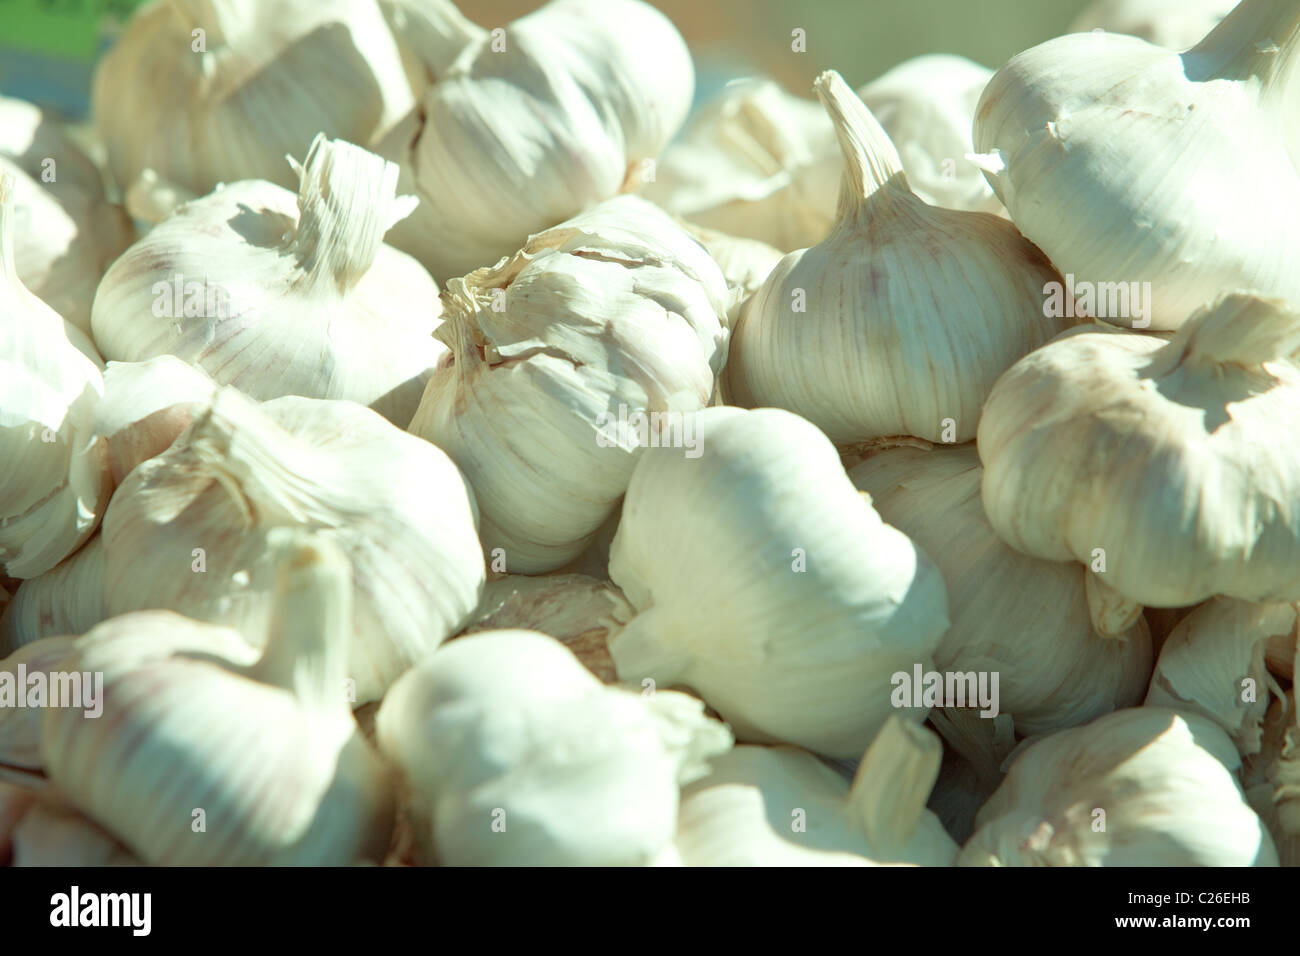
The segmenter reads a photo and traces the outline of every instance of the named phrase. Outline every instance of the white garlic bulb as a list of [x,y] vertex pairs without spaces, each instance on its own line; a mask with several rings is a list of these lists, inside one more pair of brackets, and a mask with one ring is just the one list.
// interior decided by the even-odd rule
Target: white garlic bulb
[[841,445],[906,434],[934,441],[967,441],[974,437],[982,404],[997,377],[1018,359],[1066,327],[1065,320],[1045,316],[1043,287],[1059,278],[1044,257],[1007,222],[989,215],[931,207],[911,192],[894,147],[864,105],[835,72],[827,72],[815,84],[839,137],[845,163],[837,228],[819,245],[787,255],[742,309],[732,340],[724,381],[729,400],[744,407],[776,406],[799,413]]
[[[928,557],[906,535],[882,521],[867,499],[853,488],[830,441],[807,421],[784,411],[710,408],[695,415],[701,454],[693,459],[674,447],[645,449],[631,479],[608,570],[638,614],[608,644],[621,679],[640,686],[686,685],[699,693],[745,741],[793,743],[827,756],[857,759],[894,709],[892,674],[928,666],[948,623],[944,583]],[[925,710],[907,706],[902,713],[921,720]]]
[[1005,780],[977,815],[977,831],[958,856],[958,865],[987,866],[1277,866],[1274,843],[1258,816],[1246,803],[1235,774],[1241,763],[1235,747],[1220,728],[1202,716],[1154,707],[1120,710],[1083,726],[1027,742],[1015,758]]
[[1300,314],[1277,301],[1234,292],[1189,319],[1171,339],[1081,325],[1018,363],[1000,379],[984,407],[977,444],[984,467],[982,499],[990,523],[1001,538],[1025,554],[1050,560],[1082,562],[1114,591],[1142,604],[1180,608],[1219,594],[1260,602],[1300,600],[1300,526],[1289,503],[1300,497],[1300,449],[1290,439],[1300,407],[1300,370],[1289,357],[1300,344]]
[[1161,651],[1146,699],[1146,704],[1197,713],[1213,720],[1231,737],[1243,756],[1261,751],[1262,727],[1272,699],[1269,688],[1282,692],[1266,668],[1265,655],[1269,639],[1281,635],[1293,644],[1298,612],[1294,604],[1254,604],[1229,598],[1217,598],[1196,609],[1173,630]]
[[693,114],[679,138],[665,150],[642,194],[671,212],[707,228],[763,242],[783,251],[806,247],[821,241],[834,226],[839,160],[835,147],[835,133],[817,103],[786,93],[774,80],[736,80]]
[[510,255],[533,234],[571,217],[641,181],[647,167],[686,117],[695,84],[690,52],[666,16],[641,0],[556,0],[492,33],[467,21],[449,0],[388,0],[398,37],[418,53],[434,80],[413,113],[388,136],[378,150],[403,164],[402,187],[419,195],[419,208],[393,230],[391,242],[418,258],[441,283]]
[[266,565],[268,537],[282,526],[320,528],[340,543],[353,565],[356,590],[348,678],[355,682],[356,703],[377,700],[395,678],[465,624],[476,606],[486,573],[476,533],[472,494],[452,462],[434,446],[398,430],[371,411],[353,403],[284,397],[258,406],[226,387],[167,451],[137,466],[114,495],[104,522],[105,595],[109,614],[163,607],[201,620],[233,626],[255,643],[264,635],[272,595],[258,571]]
[[107,359],[136,362],[171,353],[259,400],[289,395],[356,401],[374,408],[402,428],[409,422],[429,374],[446,350],[432,337],[439,309],[437,286],[417,262],[382,242],[393,221],[409,213],[415,199],[396,196],[397,167],[358,147],[317,136],[303,165],[292,163],[301,178],[297,195],[265,181],[236,182],[182,206],[124,253],[107,272],[96,295],[92,323],[96,342]]
[[1133,35],[1170,50],[1182,51],[1192,47],[1223,20],[1240,0],[1094,0],[1071,20],[1068,32],[1077,33],[1100,30]]
[[233,631],[191,621],[164,610],[114,617],[78,640],[61,668],[104,674],[104,718],[90,721],[78,710],[48,709],[42,719],[42,754],[49,777],[70,800],[151,865],[338,865],[384,856],[391,833],[395,800],[387,768],[361,737],[342,689],[347,670],[353,584],[347,557],[327,538],[283,529],[270,543],[278,575],[265,651],[259,656]]
[[443,865],[645,865],[658,861],[672,840],[677,818],[678,786],[707,772],[706,760],[730,747],[732,738],[724,726],[703,716],[701,703],[685,695],[666,691],[647,696],[601,685],[557,640],[529,631],[489,631],[461,638],[440,649],[400,679],[385,698],[375,722],[382,750],[403,769],[412,794],[419,835],[429,853]]
[[958,848],[925,804],[939,770],[942,748],[937,737],[922,727],[891,716],[867,750],[851,786],[809,753],[790,747],[738,746],[712,761],[709,775],[684,788],[675,845],[686,866],[860,866],[884,863],[906,863],[929,866],[952,866]]
[[[1116,324],[1171,331],[1226,289],[1248,289],[1300,303],[1300,192],[1300,141],[1289,129],[1296,109],[1297,71],[1291,51],[1300,40],[1300,18],[1292,4],[1275,0],[1245,0],[1201,42],[1183,54],[1120,33],[1076,34],[1051,40],[1015,56],[987,85],[976,114],[974,141],[992,185],[1016,224],[1078,288],[1096,292],[1089,314]],[[1135,295],[1146,301],[1139,317],[1133,305]]]
[[608,639],[619,632],[634,613],[624,596],[613,584],[581,574],[559,574],[539,577],[507,575],[487,583],[472,624],[466,628],[466,633],[490,630],[528,630],[543,633],[562,642],[587,669],[605,683],[617,683],[616,672],[608,650]]
[[897,151],[912,191],[927,203],[952,209],[999,214],[1004,210],[977,166],[965,158],[973,150],[971,128],[978,100],[994,71],[964,57],[945,54],[931,54],[908,59],[859,89],[859,96],[884,129]]
[[48,571],[22,582],[0,616],[0,653],[16,650],[43,639],[64,635],[82,635],[108,616],[104,591],[105,573],[102,535],[96,533],[83,547]]
[[142,362],[109,362],[104,373],[104,395],[95,408],[94,430],[107,441],[110,467],[114,484],[118,486],[136,465],[164,451],[188,426],[194,414],[211,403],[217,386],[204,372],[170,354],[163,354]]
[[[36,771],[43,767],[40,751],[40,723],[45,708],[52,705],[49,675],[59,670],[59,663],[70,653],[76,638],[71,636],[58,636],[39,641],[18,649],[0,660],[0,765]],[[34,675],[41,675],[35,682],[28,679]]]
[[259,179],[290,187],[297,185],[282,161],[285,155],[302,156],[318,132],[368,147],[413,107],[415,97],[392,35],[375,0],[168,0],[141,6],[95,69],[91,106],[96,128],[107,150],[108,169],[124,191],[147,169],[201,196],[223,182]]
[[15,265],[24,285],[83,333],[90,334],[90,308],[96,287],[108,266],[133,238],[129,220],[121,208],[107,201],[99,172],[90,158],[40,109],[21,100],[0,96],[0,168],[15,178]]
[[[1012,715],[1018,734],[1035,735],[1080,725],[1115,709],[1138,705],[1145,694],[1153,659],[1149,632],[1141,616],[1113,637],[1095,631],[1086,593],[1086,569],[1076,564],[1042,561],[1018,553],[999,539],[986,519],[980,497],[982,471],[974,444],[924,450],[912,447],[891,448],[875,453],[848,473],[856,488],[869,492],[882,518],[909,536],[934,559],[946,583],[951,626],[934,653],[936,671],[997,675],[998,714]],[[992,724],[990,719],[978,719],[974,725]]]
[[47,571],[79,547],[96,529],[112,490],[105,443],[93,434],[92,415],[103,390],[102,374],[89,341],[23,285],[15,269],[15,228],[14,179],[0,170],[0,459],[5,463],[0,472],[0,572],[24,579]]
[[555,569],[578,556],[619,502],[642,445],[688,439],[689,414],[707,405],[726,355],[726,281],[705,250],[659,209],[635,196],[622,196],[536,236],[510,259],[451,282],[445,298],[447,313],[437,335],[453,349],[454,361],[434,372],[409,430],[444,449],[471,481],[482,516],[481,539],[496,571],[532,574]]

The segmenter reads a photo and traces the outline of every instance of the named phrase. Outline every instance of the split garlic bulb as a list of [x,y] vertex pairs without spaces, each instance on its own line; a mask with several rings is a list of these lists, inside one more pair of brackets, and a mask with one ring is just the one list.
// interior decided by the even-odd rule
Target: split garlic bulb
[[[745,741],[792,743],[831,757],[857,759],[893,710],[891,675],[929,665],[948,623],[944,583],[930,559],[905,534],[884,523],[868,501],[853,488],[830,441],[807,421],[784,411],[710,408],[695,415],[701,454],[693,459],[669,447],[645,449],[631,479],[608,570],[638,614],[608,644],[621,679],[640,686],[681,684],[696,690]],[[925,711],[908,707],[902,713],[921,720]]]
[[1300,314],[1277,301],[1234,292],[1192,317],[1171,339],[1083,325],[1020,361],[999,380],[984,408],[977,442],[984,469],[982,499],[990,523],[1001,538],[1025,554],[1050,560],[1084,562],[1112,590],[1140,604],[1175,607],[1197,603],[1215,594],[1262,602],[1300,600],[1300,449],[1291,439],[1300,406],[1300,370],[1289,357],[1300,344]]
[[[856,488],[869,492],[882,518],[909,536],[934,559],[946,583],[951,626],[933,655],[936,671],[998,673],[999,713],[1013,716],[1016,731],[1025,737],[1077,726],[1116,709],[1139,704],[1145,693],[1153,662],[1149,633],[1138,606],[1126,628],[1111,636],[1101,636],[1094,627],[1085,586],[1086,569],[1078,565],[1038,560],[1019,553],[1000,540],[986,520],[980,498],[982,471],[974,444],[925,450],[913,447],[890,448],[876,453],[848,473]],[[992,723],[981,717],[975,726]]]
[[107,441],[110,468],[115,486],[119,485],[136,465],[164,451],[188,426],[194,414],[211,403],[217,386],[204,372],[170,354],[163,354],[142,362],[109,362],[104,373],[104,394],[94,412],[94,430]]
[[965,158],[973,149],[971,128],[978,100],[994,71],[966,58],[947,54],[934,54],[910,58],[859,89],[858,94],[895,146],[912,192],[930,204],[953,209],[998,214],[1003,209],[977,166]]
[[414,112],[388,136],[378,150],[403,164],[402,185],[421,199],[413,215],[394,228],[391,242],[419,259],[441,283],[513,254],[528,237],[614,196],[644,177],[645,163],[657,155],[686,117],[694,89],[694,70],[686,44],[666,16],[640,0],[556,0],[492,33],[467,21],[449,0],[388,0],[399,39],[417,52],[433,80]]
[[109,265],[133,239],[131,225],[122,209],[106,200],[100,173],[90,158],[37,107],[20,100],[0,96],[0,168],[15,178],[15,265],[24,285],[82,332],[89,334],[91,305],[97,285]]
[[739,746],[712,760],[710,775],[684,788],[675,847],[686,866],[863,866],[881,863],[906,863],[929,866],[952,866],[958,848],[925,804],[939,769],[942,748],[937,737],[922,727],[891,716],[870,746],[851,785],[812,755],[792,747]]
[[93,413],[103,390],[102,372],[88,339],[25,288],[15,268],[15,210],[13,178],[0,171],[0,462],[0,573],[19,578],[33,577],[50,569],[84,543],[98,525],[112,489],[105,443],[93,434]]
[[1174,708],[1203,715],[1214,721],[1231,737],[1243,755],[1260,752],[1263,724],[1272,698],[1269,688],[1282,692],[1266,668],[1266,649],[1270,639],[1281,634],[1293,642],[1298,610],[1294,604],[1254,604],[1229,598],[1216,598],[1191,613],[1172,632],[1161,651],[1146,699],[1147,705]]
[[362,739],[342,689],[347,673],[353,584],[347,557],[328,538],[284,530],[270,542],[277,580],[265,649],[259,656],[233,631],[192,621],[163,610],[114,617],[80,639],[60,668],[103,674],[105,714],[93,721],[74,709],[47,709],[42,720],[42,754],[48,776],[70,800],[151,865],[340,865],[384,856],[391,833],[395,801],[387,767]]
[[744,238],[756,239],[784,251],[810,246],[824,239],[834,225],[839,161],[835,148],[835,134],[817,103],[789,94],[772,80],[737,80],[694,113],[680,137],[665,150],[642,194],[671,212],[707,228]]
[[707,773],[707,759],[730,748],[732,738],[724,726],[703,716],[701,703],[685,695],[666,691],[647,696],[602,685],[557,641],[532,631],[490,631],[469,636],[447,644],[401,678],[385,698],[375,722],[381,749],[403,769],[413,797],[415,818],[433,857],[442,865],[646,865],[658,861],[673,840],[680,785]]
[[[1294,4],[1277,0],[1245,0],[1201,42],[1183,55],[1128,35],[1080,33],[1051,40],[1016,56],[989,81],[976,114],[974,140],[993,187],[1017,225],[1075,285],[1095,290],[1097,301],[1087,313],[1114,323],[1161,330],[1172,330],[1226,289],[1240,288],[1300,301],[1300,172],[1300,143],[1290,131],[1299,87],[1293,48],[1300,42],[1300,14]],[[1134,291],[1150,300],[1140,320],[1131,306]]]
[[163,607],[195,619],[233,626],[255,643],[264,635],[272,595],[259,570],[267,564],[269,537],[281,526],[323,529],[343,547],[352,563],[356,591],[347,677],[355,681],[356,703],[379,699],[389,684],[465,623],[477,605],[486,572],[476,533],[473,498],[460,473],[439,449],[397,429],[371,411],[353,403],[284,397],[258,406],[233,389],[225,387],[167,451],[137,466],[115,493],[104,522],[105,595],[109,614]]
[[36,641],[61,635],[82,635],[108,616],[104,591],[105,573],[102,535],[96,534],[83,547],[50,570],[22,582],[0,616],[0,653],[24,647]]
[[1069,33],[1080,33],[1099,29],[1116,33],[1129,34],[1175,51],[1183,51],[1193,46],[1222,21],[1240,0],[1095,0],[1078,14],[1070,24]]
[[775,406],[796,412],[819,426],[835,443],[848,444],[901,434],[936,441],[967,441],[974,437],[982,404],[997,377],[1010,365],[1066,327],[1066,320],[1045,317],[1044,286],[1059,278],[1044,257],[1007,222],[991,215],[942,209],[928,205],[911,192],[896,151],[872,115],[834,71],[821,75],[815,86],[838,133],[845,163],[838,224],[821,244],[786,256],[741,311],[731,345],[724,380],[729,400],[744,407]]
[[283,161],[284,155],[302,156],[318,133],[369,146],[414,106],[414,95],[392,35],[375,0],[166,0],[141,6],[97,66],[93,80],[92,107],[95,126],[106,147],[109,171],[124,191],[147,169],[202,196],[222,182],[261,179],[291,188],[295,184]]
[[621,592],[611,583],[580,574],[561,574],[541,577],[509,575],[487,582],[473,623],[466,629],[466,633],[490,630],[527,630],[540,632],[558,640],[568,648],[586,668],[605,683],[617,683],[616,672],[608,650],[608,638],[618,633],[634,613]]
[[446,350],[432,336],[439,310],[437,286],[417,262],[383,243],[384,233],[413,207],[414,198],[396,196],[397,167],[356,146],[317,136],[303,165],[292,163],[300,178],[298,196],[266,181],[236,182],[183,206],[124,253],[107,272],[96,295],[92,322],[95,340],[107,359],[136,362],[171,353],[255,398],[266,399],[289,395],[354,401],[369,405],[402,428],[410,421],[428,376]]
[[450,454],[472,484],[482,516],[480,537],[496,571],[531,574],[554,570],[578,556],[624,495],[640,446],[683,439],[692,412],[707,405],[726,354],[726,280],[703,248],[658,208],[635,196],[623,196],[535,236],[512,258],[452,281],[445,297],[446,321],[436,334],[453,349],[454,361],[434,372],[409,429]]
[[1082,727],[1064,731],[1024,744],[1005,780],[977,815],[977,831],[958,856],[958,865],[983,866],[1277,866],[1274,843],[1256,813],[1246,803],[1235,774],[1241,763],[1235,747],[1220,728],[1202,716],[1154,707],[1140,707],[1115,712]]

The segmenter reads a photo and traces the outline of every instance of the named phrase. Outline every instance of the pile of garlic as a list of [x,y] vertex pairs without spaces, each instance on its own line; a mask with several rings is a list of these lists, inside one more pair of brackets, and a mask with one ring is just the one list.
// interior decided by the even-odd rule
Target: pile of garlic
[[89,149],[29,104],[0,99],[0,864],[28,865],[1265,866],[1300,864],[1300,731],[1294,693],[1300,634],[1300,300],[1300,0],[1104,0],[1079,17],[1080,31],[1026,50],[996,72],[954,56],[921,56],[854,90],[833,70],[797,95],[760,75],[730,84],[689,116],[696,68],[674,24],[643,0],[553,0],[508,25],[478,24],[450,0],[175,0],[143,6],[96,69]]

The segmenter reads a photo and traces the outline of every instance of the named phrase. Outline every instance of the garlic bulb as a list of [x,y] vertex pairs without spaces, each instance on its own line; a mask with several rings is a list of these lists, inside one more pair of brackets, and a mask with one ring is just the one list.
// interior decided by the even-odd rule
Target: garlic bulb
[[1171,50],[1182,51],[1192,47],[1223,20],[1237,4],[1239,0],[1095,0],[1076,15],[1067,32],[1078,33],[1099,30],[1129,34]]
[[112,488],[105,443],[92,434],[92,415],[103,388],[101,368],[91,357],[95,350],[84,337],[23,286],[15,268],[15,210],[12,178],[0,171],[0,459],[5,465],[0,471],[0,573],[25,579],[45,572],[79,547],[96,529]]
[[109,614],[163,607],[196,619],[232,626],[256,644],[265,632],[271,592],[261,581],[269,537],[281,526],[320,528],[341,544],[352,563],[356,590],[347,677],[355,682],[356,703],[377,700],[392,681],[446,638],[460,630],[476,606],[486,573],[475,529],[473,497],[459,472],[438,448],[396,429],[373,412],[353,403],[284,397],[258,406],[226,387],[167,451],[137,466],[114,495],[104,523],[105,595]]
[[[979,497],[982,472],[974,445],[929,449],[898,447],[879,451],[848,473],[856,488],[868,492],[882,518],[909,536],[934,559],[946,583],[951,626],[933,654],[936,671],[997,675],[998,713],[1011,715],[1020,735],[1037,735],[1078,725],[1116,709],[1137,705],[1143,698],[1152,668],[1151,638],[1142,617],[1109,638],[1095,631],[1084,584],[1088,571],[1077,564],[1042,561],[1021,554],[1004,544],[989,525]],[[991,725],[991,720],[978,719],[974,726]]]
[[[692,458],[673,448],[647,448],[632,475],[608,570],[638,614],[608,644],[620,678],[641,686],[685,685],[697,691],[745,741],[793,743],[827,756],[857,759],[894,709],[892,674],[928,666],[948,623],[944,583],[928,557],[906,535],[882,521],[867,499],[853,488],[827,438],[805,420],[783,411],[709,408],[694,416],[702,455]],[[914,721],[924,718],[924,708],[906,707],[902,712]]]
[[88,722],[78,710],[47,709],[42,720],[42,754],[49,777],[69,799],[151,865],[335,865],[383,857],[391,833],[394,797],[386,766],[362,739],[344,695],[353,590],[348,559],[328,538],[283,529],[270,543],[278,575],[265,651],[258,657],[235,632],[189,620],[167,611],[152,611],[116,617],[82,637],[60,667],[103,674],[105,718]]
[[942,747],[932,732],[894,716],[886,722],[864,757],[851,786],[809,753],[790,747],[739,746],[713,760],[709,775],[684,789],[675,844],[685,866],[860,866],[881,863],[907,863],[930,866],[951,866],[958,848],[925,804],[939,769]]
[[1277,866],[1274,843],[1259,818],[1245,802],[1235,775],[1241,760],[1231,741],[1214,723],[1198,715],[1151,707],[1115,711],[1083,727],[1062,731],[1023,745],[1004,782],[977,815],[977,831],[958,856],[958,865],[991,866]]
[[640,0],[555,0],[492,34],[466,20],[449,0],[388,0],[400,41],[414,48],[434,79],[415,111],[386,138],[378,151],[402,162],[402,185],[421,199],[413,215],[395,227],[391,242],[414,255],[442,282],[511,255],[528,237],[614,196],[646,177],[647,164],[673,135],[689,110],[694,86],[693,62],[683,40],[667,17]]
[[619,502],[641,446],[689,440],[690,413],[708,404],[726,354],[725,279],[706,252],[664,213],[638,197],[623,196],[533,237],[511,259],[452,281],[445,297],[446,321],[436,334],[453,349],[454,360],[433,375],[409,430],[444,449],[470,479],[482,514],[481,539],[496,571],[531,574],[555,569],[578,556]]
[[83,333],[90,332],[90,310],[96,287],[109,264],[132,240],[131,225],[121,208],[107,201],[99,172],[90,158],[36,106],[20,100],[0,96],[0,168],[15,178],[15,265],[24,285]]
[[[18,867],[47,867],[51,866],[104,867],[139,866],[142,862],[113,837],[82,814],[54,799],[33,799],[29,796],[9,834],[11,865]],[[0,862],[4,860],[5,850],[3,835],[0,835]],[[0,783],[0,805],[6,800],[5,784]]]
[[487,583],[473,622],[465,633],[489,630],[528,630],[541,632],[562,642],[581,663],[604,683],[617,683],[616,672],[607,647],[609,638],[619,632],[634,612],[620,591],[609,583],[579,573],[537,577],[509,575]]
[[[1300,304],[1300,272],[1292,265],[1300,255],[1300,142],[1290,130],[1298,88],[1294,52],[1300,42],[1300,11],[1291,2],[1245,0],[1203,40],[1184,55],[1123,34],[1077,34],[1051,40],[1014,57],[987,85],[976,114],[974,139],[993,187],[1017,225],[1075,285],[1095,290],[1097,300],[1087,314],[1136,327],[1171,330],[1227,289],[1250,289]],[[1133,294],[1149,300],[1140,319],[1133,312]]]
[[779,250],[758,240],[737,237],[683,222],[683,228],[703,246],[721,270],[728,285],[727,327],[733,327],[742,303],[759,289],[783,256]]
[[358,147],[317,136],[303,165],[293,164],[301,179],[297,196],[269,182],[236,182],[184,206],[127,250],[107,272],[96,296],[92,321],[95,339],[107,359],[135,362],[171,353],[259,400],[289,395],[354,401],[371,406],[402,428],[410,421],[428,376],[446,350],[432,337],[439,309],[436,285],[415,261],[383,243],[383,235],[395,220],[409,213],[415,199],[395,196],[397,167]]
[[723,726],[704,717],[699,701],[667,690],[647,696],[601,685],[558,641],[531,631],[491,631],[464,637],[439,650],[398,680],[384,700],[375,723],[382,749],[403,769],[412,792],[422,837],[443,865],[644,865],[656,861],[672,839],[677,818],[678,786],[707,772],[705,760],[730,748],[731,736]]
[[1017,550],[1042,559],[1083,562],[1113,590],[1140,604],[1180,607],[1220,594],[1260,602],[1300,600],[1300,525],[1293,502],[1300,498],[1300,451],[1290,439],[1300,405],[1300,370],[1288,357],[1300,344],[1300,314],[1275,301],[1231,293],[1190,319],[1171,339],[1083,326],[1024,358],[1000,379],[984,407],[977,444],[984,467],[983,504],[994,531]]
[[19,649],[43,639],[64,635],[82,635],[108,616],[104,588],[105,576],[103,538],[97,533],[82,548],[47,572],[22,582],[0,617],[0,653]]
[[1044,286],[1059,278],[1044,257],[1008,223],[990,215],[933,208],[910,191],[896,151],[872,116],[837,74],[828,71],[815,84],[839,136],[845,162],[839,219],[834,231],[819,245],[787,255],[743,308],[734,333],[724,379],[727,396],[742,407],[776,406],[800,413],[841,445],[903,434],[945,443],[973,439],[982,404],[997,377],[1010,365],[1066,327],[1064,320],[1044,316]]
[[739,237],[756,239],[784,251],[810,246],[824,239],[835,224],[837,158],[834,133],[818,104],[785,92],[776,82],[762,79],[732,81],[719,95],[695,111],[679,138],[667,148],[655,168],[655,178],[644,186],[642,194],[674,214],[711,229]]
[[895,145],[912,191],[927,203],[952,209],[999,214],[1004,210],[978,168],[964,157],[972,151],[971,127],[979,98],[994,71],[966,58],[947,54],[932,54],[908,59],[859,89],[857,93]]
[[164,451],[188,426],[195,413],[212,402],[217,386],[205,373],[170,354],[163,354],[142,362],[109,362],[104,374],[104,396],[95,408],[94,431],[107,441],[109,462],[114,484],[119,485],[136,465]]
[[1161,651],[1146,699],[1148,705],[1178,709],[1207,716],[1227,732],[1243,755],[1260,752],[1262,728],[1271,701],[1270,688],[1282,693],[1265,666],[1265,649],[1271,637],[1284,634],[1294,644],[1298,608],[1291,604],[1253,604],[1228,598],[1217,598],[1194,610],[1173,631]]
[[[58,665],[71,651],[75,637],[59,635],[21,648],[0,660],[0,764],[27,770],[39,771],[43,765],[40,753],[40,721],[45,707],[52,705],[48,675],[60,669]],[[39,698],[28,698],[29,678],[39,674],[39,678],[31,684],[34,690],[40,683]]]
[[369,146],[414,106],[414,95],[393,38],[375,0],[168,0],[140,7],[95,69],[92,94],[93,119],[107,150],[108,166],[117,185],[126,190],[146,168],[201,196],[223,182],[262,179],[290,188],[296,184],[282,157],[303,155],[317,133]]

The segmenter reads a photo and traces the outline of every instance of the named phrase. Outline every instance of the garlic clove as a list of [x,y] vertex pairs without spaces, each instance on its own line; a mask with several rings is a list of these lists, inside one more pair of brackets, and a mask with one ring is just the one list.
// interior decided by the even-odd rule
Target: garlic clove
[[288,395],[356,401],[371,406],[402,428],[411,420],[427,379],[446,348],[432,336],[440,309],[436,284],[414,260],[383,243],[384,233],[413,207],[413,197],[396,195],[397,167],[359,147],[317,136],[303,164],[289,160],[301,180],[297,196],[265,181],[240,181],[182,206],[124,253],[106,274],[96,296],[92,322],[96,341],[108,359],[138,362],[169,353],[260,400]]
[[103,537],[97,533],[83,547],[50,570],[22,582],[0,616],[0,652],[18,650],[38,641],[63,635],[82,635],[108,617],[104,587],[105,577]]
[[833,70],[817,80],[817,89],[839,137],[845,163],[837,225],[819,245],[787,255],[744,306],[737,321],[724,378],[726,394],[739,406],[778,406],[805,416],[841,446],[904,434],[936,442],[964,442],[974,438],[982,404],[999,375],[1020,358],[1068,326],[1065,319],[1046,315],[1043,291],[1060,278],[1039,251],[1006,222],[992,216],[931,207],[911,191],[897,152],[875,118]]

